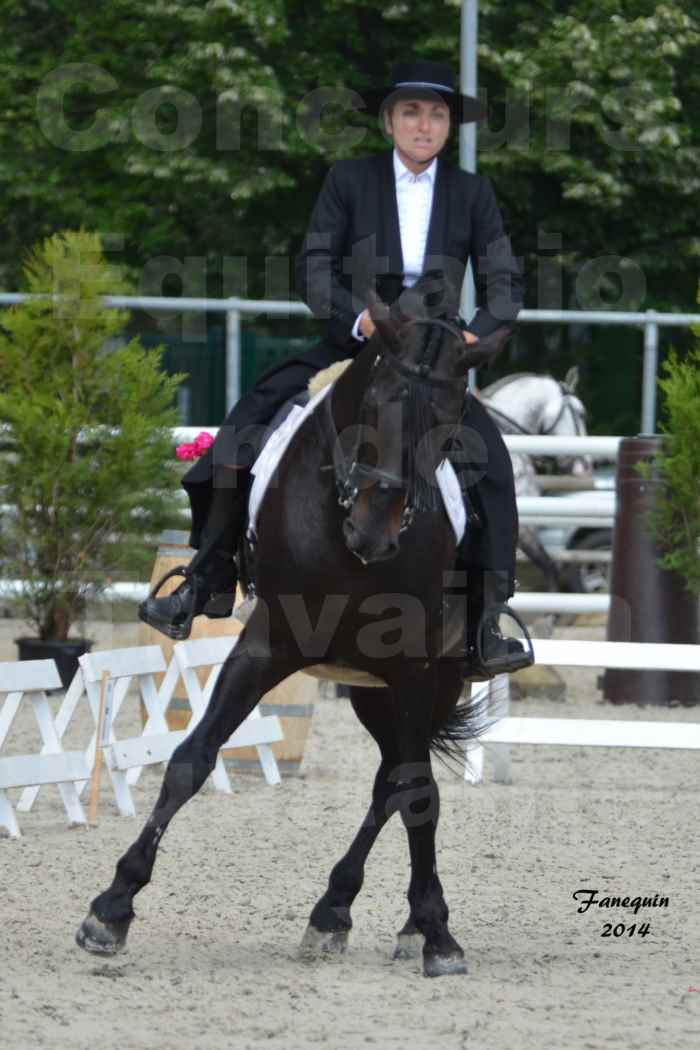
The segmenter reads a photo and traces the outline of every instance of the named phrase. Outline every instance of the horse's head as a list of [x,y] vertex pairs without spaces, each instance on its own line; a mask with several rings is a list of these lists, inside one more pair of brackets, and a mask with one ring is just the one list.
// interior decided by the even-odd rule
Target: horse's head
[[367,350],[375,353],[359,412],[357,432],[343,505],[350,511],[342,525],[347,547],[365,563],[386,560],[398,554],[401,533],[410,526],[416,513],[438,509],[440,499],[434,472],[444,457],[444,446],[461,421],[467,389],[467,371],[492,359],[511,333],[507,328],[500,329],[490,338],[468,346],[456,322],[426,308],[425,288],[418,283],[415,294],[408,290],[401,297],[399,309],[390,309],[376,298],[369,307],[377,329]]
[[[586,420],[586,409],[575,393],[578,382],[578,370],[575,366],[567,374],[564,380],[558,384],[558,394],[543,406],[539,433],[562,436],[583,436],[587,435]],[[557,456],[557,466],[561,473],[579,475],[590,474],[592,470],[592,460],[590,456],[580,455]]]

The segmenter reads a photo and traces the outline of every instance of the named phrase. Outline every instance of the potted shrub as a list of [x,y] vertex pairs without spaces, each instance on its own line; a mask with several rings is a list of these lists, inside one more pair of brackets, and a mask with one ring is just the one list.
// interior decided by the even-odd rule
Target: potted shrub
[[[37,297],[0,311],[0,360],[3,364],[0,391],[0,504],[4,505],[0,527],[0,578],[20,580],[18,603],[21,617],[34,627],[35,638],[17,640],[21,658],[56,658],[66,685],[77,665],[77,655],[90,647],[90,640],[70,638],[71,628],[84,612],[86,599],[96,595],[121,574],[147,577],[155,536],[177,516],[178,477],[172,468],[172,438],[169,428],[178,423],[174,394],[183,376],[170,377],[161,370],[162,347],[145,350],[136,338],[126,343],[121,337],[128,320],[128,312],[104,306],[102,296],[128,292],[123,276],[103,256],[99,235],[82,230],[54,234],[30,253],[24,268],[26,291]],[[73,657],[67,664],[60,655],[67,650]]]

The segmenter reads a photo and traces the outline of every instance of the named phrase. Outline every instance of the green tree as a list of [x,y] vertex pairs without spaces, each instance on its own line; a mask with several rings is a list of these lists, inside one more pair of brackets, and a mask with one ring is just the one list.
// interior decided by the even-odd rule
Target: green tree
[[[0,256],[6,288],[17,282],[16,260],[28,240],[80,222],[121,238],[120,257],[140,274],[145,262],[159,254],[206,257],[209,283],[223,280],[223,255],[247,257],[252,284],[263,282],[263,256],[288,253],[302,233],[324,172],[335,157],[379,148],[385,143],[373,120],[349,118],[368,132],[353,144],[331,124],[317,135],[304,126],[299,102],[320,86],[357,89],[385,80],[391,63],[409,53],[458,57],[459,0],[419,5],[331,1],[312,10],[300,0],[191,3],[186,0],[160,0],[145,6],[126,0],[97,5],[58,0],[4,0],[5,31],[0,48],[0,174],[7,230]],[[688,307],[695,301],[688,264],[700,254],[693,208],[698,189],[700,27],[692,0],[661,4],[648,0],[515,0],[480,0],[479,75],[491,108],[490,126],[480,131],[480,170],[495,178],[517,248],[526,257],[531,305],[538,300],[536,261],[546,251],[536,242],[539,229],[562,235],[563,246],[551,256],[574,272],[588,260],[610,254],[624,256],[644,270],[649,305]],[[255,106],[269,114],[274,131],[260,136]],[[514,123],[508,135],[497,136],[507,111]],[[527,110],[529,125],[514,112]]]
[[[386,148],[375,120],[347,110],[341,115],[324,112],[320,131],[305,123],[301,101],[321,86],[353,90],[384,82],[392,63],[413,54],[459,60],[459,0],[425,3],[334,0],[312,7],[301,0],[231,0],[86,3],[74,0],[3,0],[4,30],[0,43],[0,180],[5,235],[0,249],[0,285],[15,290],[23,246],[60,228],[84,224],[105,234],[105,246],[130,270],[135,287],[153,294],[237,294],[286,298],[293,290],[290,260],[298,247],[323,176],[333,159]],[[694,309],[699,247],[695,204],[700,186],[700,20],[694,0],[479,0],[479,81],[489,103],[490,119],[479,131],[479,170],[493,179],[515,247],[525,262],[528,306]],[[563,373],[572,362],[591,362],[592,370],[625,374],[633,391],[641,384],[606,332],[523,326],[514,345],[517,364]],[[162,279],[162,255],[183,263],[182,275]],[[583,394],[590,397],[589,377],[583,369]],[[611,273],[601,259],[619,258]],[[683,346],[681,334],[664,335]]]
[[0,575],[24,580],[20,602],[22,614],[42,639],[65,639],[87,596],[98,592],[117,572],[144,572],[152,558],[152,538],[174,519],[178,478],[173,469],[172,427],[178,421],[173,399],[182,376],[168,377],[160,370],[160,349],[145,351],[136,339],[118,346],[127,313],[103,306],[102,295],[128,288],[119,273],[104,260],[99,235],[80,230],[55,234],[37,247],[28,257],[24,269],[26,290],[36,296],[0,314],[0,353],[4,381],[0,395],[0,426],[9,449],[3,456],[0,499],[9,509],[3,516],[0,531]]

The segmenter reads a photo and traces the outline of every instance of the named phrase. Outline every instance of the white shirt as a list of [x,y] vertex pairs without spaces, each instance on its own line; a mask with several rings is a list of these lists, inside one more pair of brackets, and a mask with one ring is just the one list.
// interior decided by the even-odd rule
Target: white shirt
[[[435,180],[437,168],[437,158],[434,158],[429,167],[422,173],[415,175],[403,163],[394,148],[393,161],[400,232],[404,269],[404,286],[410,286],[414,284],[422,272],[433,198]],[[360,334],[359,327],[362,312],[356,320],[352,330],[353,337],[359,341],[364,341],[366,337]]]

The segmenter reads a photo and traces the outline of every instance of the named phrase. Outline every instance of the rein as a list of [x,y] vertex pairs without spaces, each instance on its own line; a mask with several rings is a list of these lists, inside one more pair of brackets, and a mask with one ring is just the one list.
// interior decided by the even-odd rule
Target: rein
[[[418,509],[435,509],[437,501],[433,486],[418,476],[415,459],[416,441],[407,450],[409,458],[408,485],[402,476],[357,462],[357,454],[360,444],[359,436],[350,460],[343,454],[332,411],[330,392],[317,416],[322,437],[331,447],[333,463],[320,469],[334,471],[339,505],[347,510],[351,510],[359,493],[356,478],[374,479],[382,491],[391,488],[407,488],[407,496],[401,519],[401,533],[410,526]],[[434,375],[431,371],[441,340],[431,334],[426,341],[420,363],[407,365],[384,342],[373,363],[373,372],[383,359],[396,371],[407,379],[408,383],[404,396],[408,395],[410,412],[419,432],[427,431],[426,409],[424,388],[451,389],[457,380],[468,375],[447,378]],[[412,325],[422,325],[441,328],[461,338],[461,330],[455,325],[438,318],[430,319],[415,319],[405,322],[402,328]],[[468,393],[465,383],[464,400]],[[371,376],[366,385],[371,384]]]

